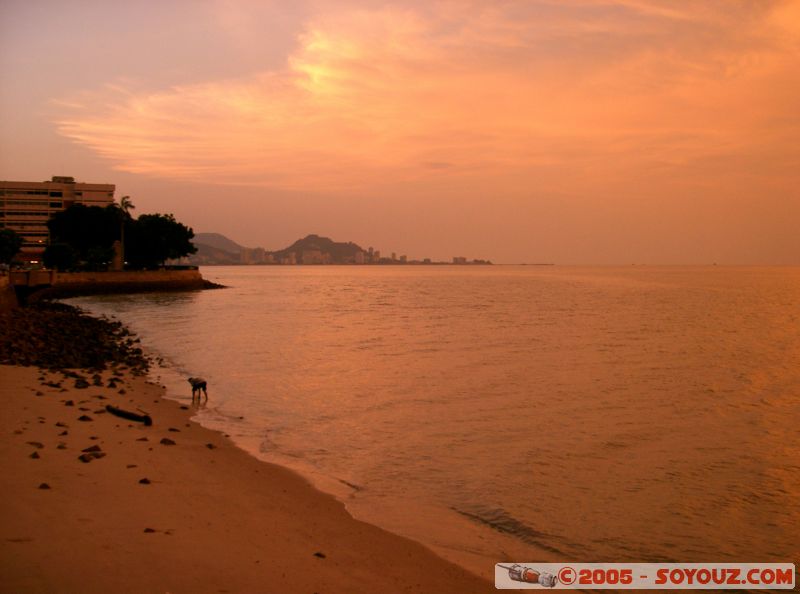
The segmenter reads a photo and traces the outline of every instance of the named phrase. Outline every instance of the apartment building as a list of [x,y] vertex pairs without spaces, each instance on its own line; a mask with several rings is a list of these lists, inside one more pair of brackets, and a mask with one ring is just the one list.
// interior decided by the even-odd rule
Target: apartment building
[[27,263],[38,264],[49,239],[47,222],[54,213],[65,209],[74,204],[105,207],[114,202],[115,184],[78,183],[71,177],[53,176],[51,180],[43,182],[0,181],[0,228],[12,229],[24,238],[20,259]]

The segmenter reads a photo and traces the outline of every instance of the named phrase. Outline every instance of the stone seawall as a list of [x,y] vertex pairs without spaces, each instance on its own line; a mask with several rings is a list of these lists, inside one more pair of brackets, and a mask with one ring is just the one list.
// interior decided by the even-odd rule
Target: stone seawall
[[97,272],[56,272],[54,278],[54,286],[74,286],[80,284],[132,284],[153,283],[157,284],[170,283],[202,283],[203,279],[198,269],[189,270],[165,270],[143,271],[119,271]]
[[17,296],[27,302],[33,302],[43,298],[62,298],[86,295],[114,293],[128,293],[196,290],[220,287],[203,279],[198,269],[185,270],[125,271],[93,272],[47,272],[50,276],[50,286],[42,287],[45,282],[43,278],[31,277],[25,288],[17,284]]

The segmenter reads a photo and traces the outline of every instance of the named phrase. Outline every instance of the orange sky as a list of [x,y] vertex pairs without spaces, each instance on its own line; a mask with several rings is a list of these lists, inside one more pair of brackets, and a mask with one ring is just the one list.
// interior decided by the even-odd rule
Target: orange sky
[[41,180],[54,174],[74,175],[82,181],[112,181],[144,211],[170,211],[199,231],[219,231],[244,244],[278,249],[304,233],[314,232],[419,257],[488,257],[500,262],[551,261],[562,263],[800,263],[800,1],[567,0],[410,2],[315,1],[295,4],[225,0],[194,2],[145,3],[123,9],[88,0],[74,3],[4,1],[0,3],[0,75],[17,83],[0,91],[0,124],[11,132],[0,139],[0,178]]

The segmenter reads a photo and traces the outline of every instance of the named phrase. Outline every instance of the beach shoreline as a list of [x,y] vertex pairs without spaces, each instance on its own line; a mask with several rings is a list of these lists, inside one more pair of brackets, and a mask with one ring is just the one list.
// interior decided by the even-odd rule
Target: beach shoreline
[[[1,484],[9,504],[2,513],[0,584],[8,592],[221,592],[279,591],[284,592],[485,592],[492,586],[418,544],[352,518],[338,500],[317,490],[293,471],[254,459],[222,435],[190,421],[191,409],[163,397],[163,389],[142,377],[123,375],[116,388],[101,387],[75,388],[69,378],[32,368],[1,366],[0,406],[6,429],[0,442]],[[122,419],[104,411],[109,402],[127,410],[147,412],[153,419],[152,427]],[[79,458],[94,447],[102,456],[83,463]],[[64,386],[43,386],[42,381]]]
[[[255,459],[220,433],[192,421],[193,408],[165,397],[165,390],[126,364],[93,370],[11,365],[0,365],[0,410],[5,423],[0,445],[0,484],[8,504],[3,507],[0,572],[3,592],[253,592],[488,592],[492,584],[441,558],[423,545],[353,518],[339,500],[316,489],[292,470]],[[114,416],[105,407],[109,405],[152,417],[152,426]]]

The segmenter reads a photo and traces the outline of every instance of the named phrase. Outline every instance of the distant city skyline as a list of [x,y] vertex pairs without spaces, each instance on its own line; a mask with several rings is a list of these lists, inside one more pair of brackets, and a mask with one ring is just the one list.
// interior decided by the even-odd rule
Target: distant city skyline
[[261,246],[244,246],[226,236],[216,233],[200,233],[192,240],[198,251],[182,260],[191,265],[226,265],[233,264],[256,265],[300,265],[315,264],[394,265],[449,264],[468,265],[476,264],[485,265],[493,263],[484,259],[461,256],[453,256],[449,261],[436,261],[426,257],[408,260],[407,255],[393,252],[387,255],[372,246],[367,247],[359,246],[354,242],[336,241],[335,239],[312,234],[298,240],[288,247],[273,249],[266,249]]
[[312,231],[416,259],[447,260],[465,254],[499,263],[550,262],[565,264],[800,264],[800,114],[800,3],[792,1],[537,0],[494,3],[454,0],[427,2],[207,0],[129,3],[3,0],[0,11],[0,179],[40,181],[70,175],[80,182],[113,184],[143,212],[170,212],[198,232],[219,232],[245,245],[284,246]]

